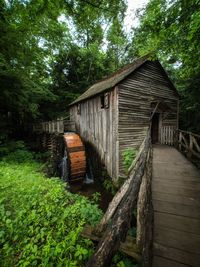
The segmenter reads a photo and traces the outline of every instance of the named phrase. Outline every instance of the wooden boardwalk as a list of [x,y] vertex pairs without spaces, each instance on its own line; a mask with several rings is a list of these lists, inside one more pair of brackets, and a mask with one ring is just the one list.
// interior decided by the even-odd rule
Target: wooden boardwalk
[[153,267],[178,267],[191,266],[200,267],[200,173],[195,166],[186,159],[182,154],[172,147],[161,145],[155,145],[153,149],[153,170],[152,191],[154,214],[154,224],[153,263]]

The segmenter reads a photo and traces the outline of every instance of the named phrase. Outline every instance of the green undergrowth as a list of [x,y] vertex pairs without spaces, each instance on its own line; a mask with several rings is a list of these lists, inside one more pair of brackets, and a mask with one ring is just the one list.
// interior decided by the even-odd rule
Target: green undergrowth
[[118,188],[113,182],[111,179],[107,178],[108,179],[105,179],[103,183],[103,187],[105,188],[107,192],[109,192],[114,196],[116,193],[118,189]]
[[131,165],[137,154],[137,150],[132,148],[128,148],[122,153],[123,159],[123,164],[126,174],[128,174],[128,171],[131,166]]
[[121,252],[117,252],[113,258],[111,263],[111,267],[138,267],[140,266],[136,263],[135,263],[133,259],[125,255],[125,254]]
[[24,148],[23,142],[18,148],[9,150],[0,146],[0,152],[1,157],[0,166],[0,266],[23,266],[83,266],[88,258],[94,250],[93,243],[89,240],[82,238],[80,234],[84,224],[87,223],[94,225],[98,222],[102,214],[95,203],[90,201],[85,197],[73,194],[67,191],[64,184],[57,178],[46,178],[42,171],[42,165],[34,160],[34,155]]

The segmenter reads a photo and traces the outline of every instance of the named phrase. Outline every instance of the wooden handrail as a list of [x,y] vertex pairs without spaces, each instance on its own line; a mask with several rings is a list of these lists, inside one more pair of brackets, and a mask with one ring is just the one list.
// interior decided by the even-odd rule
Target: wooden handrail
[[178,130],[178,131],[186,134],[190,134],[198,138],[200,138],[200,135],[192,132],[179,129]]
[[185,131],[181,130],[178,130],[178,147],[180,151],[187,155],[188,158],[192,159],[193,158],[191,157],[200,159],[200,135]]
[[133,210],[136,206],[141,183],[146,169],[147,169],[147,162],[149,162],[149,157],[151,149],[151,139],[150,130],[148,130],[147,135],[142,145],[138,156],[134,166],[132,170],[130,171],[128,180],[124,184],[118,192],[109,206],[108,210],[105,214],[104,217],[100,223],[96,228],[95,233],[98,233],[99,235],[104,234],[100,241],[96,250],[88,262],[86,266],[88,267],[97,266],[99,267],[108,266],[111,260],[114,253],[120,246],[120,242],[124,242],[129,228]]
[[64,117],[66,118],[59,118],[55,120],[42,122],[36,123],[32,125],[32,128],[33,132],[40,133],[59,133],[57,134],[63,133],[66,131],[75,131],[75,123],[72,121],[68,120],[69,117]]

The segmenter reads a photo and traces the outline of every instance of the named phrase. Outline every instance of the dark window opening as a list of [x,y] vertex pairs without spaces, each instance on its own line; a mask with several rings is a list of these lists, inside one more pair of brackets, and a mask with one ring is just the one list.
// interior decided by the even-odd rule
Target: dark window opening
[[81,107],[80,102],[77,106],[77,114],[79,114],[80,116],[81,112]]
[[100,96],[101,103],[101,107],[102,109],[105,108],[109,108],[109,93],[105,93],[105,94]]
[[104,99],[104,95],[102,95],[101,97],[100,95],[101,105],[102,110],[105,106]]
[[159,118],[160,114],[158,113],[154,113],[152,120],[151,131],[151,133],[152,143],[155,144],[159,142]]

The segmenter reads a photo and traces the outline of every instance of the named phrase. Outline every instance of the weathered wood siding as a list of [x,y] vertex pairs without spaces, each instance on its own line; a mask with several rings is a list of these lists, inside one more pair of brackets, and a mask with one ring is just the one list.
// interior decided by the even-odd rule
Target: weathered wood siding
[[[170,142],[174,138],[172,135],[173,129],[177,129],[177,121],[178,97],[173,90],[170,83],[166,78],[157,62],[148,61],[135,72],[127,77],[127,78],[118,85],[118,93],[119,119],[118,129],[119,147],[119,176],[125,176],[123,165],[123,158],[122,153],[128,148],[138,148],[145,137],[152,110],[151,106],[151,102],[156,101],[164,101],[173,110],[161,113],[161,116],[159,128],[159,140],[166,143],[166,137],[169,132]],[[165,137],[162,135],[165,134]]]
[[[178,96],[172,88],[171,84],[158,63],[149,61],[140,66],[140,68],[130,75],[109,92],[109,109],[101,108],[101,103],[100,96],[95,96],[71,107],[70,110],[70,119],[75,122],[75,129],[87,143],[91,144],[96,150],[102,162],[105,166],[110,176],[115,179],[119,176],[125,176],[125,172],[123,166],[123,152],[128,148],[138,148],[144,140],[153,108],[151,106],[151,102],[163,101],[171,109],[166,111],[160,110],[159,133],[159,140],[161,144],[173,145],[178,122]],[[80,114],[77,113],[78,105],[80,105]]]
[[100,96],[96,96],[90,99],[85,100],[84,102],[80,103],[80,114],[77,113],[77,105],[72,106],[70,109],[70,119],[75,122],[75,126],[76,130],[80,135],[84,141],[92,145],[96,148],[100,158],[102,162],[105,166],[107,170],[109,175],[113,178],[118,177],[118,144],[117,140],[118,118],[118,111],[117,94],[117,87],[109,92],[109,108],[101,108],[101,103]]

